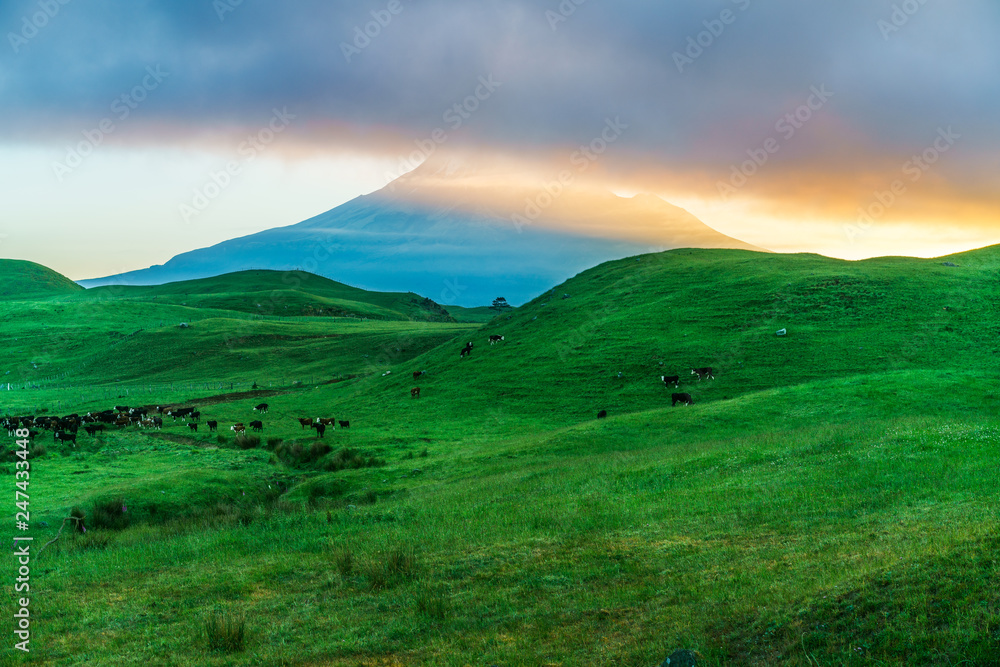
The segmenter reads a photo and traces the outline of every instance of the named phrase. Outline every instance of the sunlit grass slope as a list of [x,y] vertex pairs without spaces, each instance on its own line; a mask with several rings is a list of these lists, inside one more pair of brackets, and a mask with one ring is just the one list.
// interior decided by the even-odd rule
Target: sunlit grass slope
[[[998,423],[997,299],[1000,251],[991,248],[937,260],[890,258],[851,263],[814,256],[686,249],[603,264],[483,326],[416,322],[328,322],[321,318],[241,320],[237,312],[146,302],[131,304],[87,335],[157,316],[200,315],[191,328],[148,328],[94,358],[64,342],[53,346],[50,363],[77,377],[137,387],[146,373],[165,382],[218,376],[245,355],[260,372],[349,370],[358,377],[292,387],[265,398],[249,393],[214,398],[160,389],[155,400],[194,400],[204,415],[197,433],[178,420],[154,435],[133,429],[80,439],[76,448],[45,441],[49,453],[32,461],[36,541],[47,542],[75,504],[92,516],[100,503],[127,501],[131,526],[60,538],[35,564],[33,663],[49,665],[657,665],[675,648],[694,648],[712,665],[1000,665]],[[209,649],[206,619],[217,612],[246,621],[244,646],[233,654]],[[24,304],[43,327],[70,327],[63,302]],[[265,424],[259,445],[238,449],[228,424],[260,418]],[[65,413],[83,406],[76,388],[37,390]],[[351,428],[330,428],[320,441],[296,417],[349,419]],[[695,405],[669,407],[674,390],[692,393]],[[717,379],[697,381],[689,368],[712,365]],[[664,388],[658,376],[681,374],[681,389]],[[26,336],[37,329],[6,311]],[[220,421],[220,434],[204,432],[207,418]],[[264,399],[272,408],[262,417],[251,409]],[[471,340],[474,352],[462,360],[458,350]]]

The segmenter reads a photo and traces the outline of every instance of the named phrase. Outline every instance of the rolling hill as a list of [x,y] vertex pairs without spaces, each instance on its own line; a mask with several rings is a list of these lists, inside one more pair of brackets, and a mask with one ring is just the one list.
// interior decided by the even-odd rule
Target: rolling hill
[[[679,647],[699,650],[708,665],[994,664],[1000,620],[996,467],[1000,316],[1000,246],[937,259],[887,258],[850,262],[810,255],[683,249],[600,264],[485,324],[266,316],[160,302],[195,290],[135,300],[84,300],[85,294],[0,305],[10,335],[49,335],[50,362],[66,370],[63,385],[1,393],[4,412],[82,412],[118,403],[191,403],[220,424],[218,434],[167,419],[162,432],[128,428],[80,438],[76,448],[43,437],[48,452],[32,460],[32,512],[36,543],[50,540],[74,506],[87,515],[88,535],[63,535],[44,556],[36,585],[46,596],[32,618],[42,628],[32,656],[40,664],[106,665],[155,661],[167,650],[176,665],[275,664],[476,664],[655,665]],[[145,318],[205,317],[183,331],[175,325],[141,333],[97,354],[54,332],[79,325],[72,303],[93,309],[92,338]],[[239,356],[250,356],[246,371],[336,379],[220,393],[212,380],[231,378]],[[206,639],[218,626],[243,628],[237,650],[212,649]],[[350,428],[330,426],[322,439],[297,423],[304,416],[349,419]],[[259,441],[234,439],[225,424],[263,419]],[[230,295],[258,279],[244,274],[220,282]],[[693,366],[713,366],[717,379],[699,381],[688,373]],[[692,393],[694,405],[670,407],[674,390]],[[681,388],[664,387],[659,375],[681,374]],[[367,362],[362,355],[405,348],[406,352]],[[475,345],[469,358],[457,354],[470,339]],[[271,407],[266,416],[252,411],[264,399]]]
[[6,259],[0,259],[0,299],[18,299],[26,297],[38,297],[46,295],[66,294],[83,291],[80,286],[68,278],[48,268],[29,261]]

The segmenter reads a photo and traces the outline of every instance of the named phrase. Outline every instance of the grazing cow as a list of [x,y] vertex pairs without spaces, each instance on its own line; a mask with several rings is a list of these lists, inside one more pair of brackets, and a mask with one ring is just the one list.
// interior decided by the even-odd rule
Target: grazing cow
[[198,428],[198,424],[193,422],[189,422],[188,425],[190,430],[194,432],[197,432]]
[[349,428],[350,426],[350,422],[345,420],[346,421],[338,421],[340,427],[343,428]]
[[674,384],[675,388],[679,386],[679,375],[672,376],[661,376],[661,381],[663,381],[666,387],[670,384]]
[[252,431],[259,431],[259,432],[263,430],[263,425],[261,421],[253,421],[249,424]]
[[217,430],[218,422],[215,420],[211,420],[206,422],[210,430],[210,432],[214,432]]
[[120,413],[126,413],[130,410],[129,406],[115,406],[114,410]]
[[319,423],[313,423],[312,426],[317,432],[317,437],[321,438],[324,436],[326,425]]
[[426,373],[425,369],[424,371],[414,371],[413,374],[413,379],[417,379],[421,376]]
[[235,432],[236,433],[244,433],[245,435],[245,427],[243,423],[238,423],[231,426],[231,430]]
[[470,342],[460,351],[460,357],[463,358],[468,355],[471,355],[473,344],[474,343]]
[[672,393],[672,406],[675,406],[679,402],[689,405],[693,404],[693,401],[691,395],[687,393]]
[[261,412],[261,414],[266,414],[268,410],[269,406],[267,403],[263,403],[254,407],[253,410]]
[[307,427],[311,427],[314,421],[310,418],[297,418],[303,430]]
[[327,426],[335,425],[336,421],[334,418],[317,418],[316,421],[317,422]]
[[98,432],[103,432],[106,428],[103,423],[98,423],[100,424],[88,425],[84,427],[88,435],[93,436]]
[[68,441],[72,442],[75,447],[77,434],[68,432],[60,431],[54,431],[54,441]]
[[189,415],[191,419],[197,421],[200,417],[200,411],[192,411]]
[[489,339],[491,346],[498,342],[503,341],[504,341],[504,336],[502,335],[491,335],[490,334]]
[[706,376],[711,379],[714,379],[713,369],[709,367],[700,368],[692,369],[691,372],[692,375],[697,375],[699,380],[703,379]]
[[607,417],[607,411],[602,409],[597,415],[598,419]]
[[419,387],[416,387],[411,389],[411,398],[415,397],[419,398],[420,396],[420,391],[421,391]]

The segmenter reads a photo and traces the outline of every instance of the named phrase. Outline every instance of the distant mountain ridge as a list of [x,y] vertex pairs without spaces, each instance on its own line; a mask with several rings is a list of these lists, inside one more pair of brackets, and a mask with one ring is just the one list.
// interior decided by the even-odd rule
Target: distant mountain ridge
[[[177,255],[165,264],[102,278],[77,281],[86,287],[114,284],[148,285],[207,277],[246,269],[303,270],[368,290],[416,292],[439,303],[481,307],[500,295],[516,306],[584,270],[609,260],[679,247],[760,249],[716,232],[685,211],[655,197],[622,198],[609,193],[567,189],[532,219],[523,215],[542,190],[472,187],[440,170],[425,169],[407,174],[380,191],[365,195],[298,224],[271,229]],[[519,216],[531,224],[518,224]]]

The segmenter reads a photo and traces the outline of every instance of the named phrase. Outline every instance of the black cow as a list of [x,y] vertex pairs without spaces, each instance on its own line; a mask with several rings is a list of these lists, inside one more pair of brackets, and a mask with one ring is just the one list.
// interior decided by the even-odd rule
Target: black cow
[[607,411],[605,410],[601,410],[597,415],[598,419],[607,417]]
[[120,413],[125,413],[129,412],[130,408],[129,406],[115,406],[115,410]]
[[194,432],[197,432],[198,428],[198,424],[193,422],[189,422],[188,425],[190,430]]
[[687,393],[672,393],[672,406],[675,406],[679,402],[689,405],[693,404],[693,401],[691,395]]
[[707,376],[709,379],[714,379],[713,371],[711,367],[700,368],[692,369],[691,372],[692,375],[697,375],[700,380]]
[[210,432],[214,432],[217,430],[218,422],[215,420],[211,420],[206,422],[210,430]]
[[266,403],[262,403],[253,408],[254,411],[258,411],[262,413],[262,414],[266,414],[270,406]]
[[321,438],[324,436],[326,425],[319,423],[314,423],[310,426],[315,429],[317,433],[317,437]]
[[490,335],[489,338],[490,344],[492,345],[496,343],[504,340],[504,336],[502,335]]
[[343,421],[338,421],[340,427],[343,428],[349,428],[350,426],[350,422],[345,420]]
[[98,432],[105,431],[106,427],[103,423],[99,423],[101,424],[88,425],[84,427],[88,435],[93,436]]
[[471,351],[473,346],[473,342],[469,342],[460,352],[460,357],[463,358],[468,355],[471,355]]
[[263,425],[261,421],[250,421],[249,425],[253,431],[263,431]]
[[72,442],[75,447],[76,444],[76,433],[73,433],[61,431],[54,431],[54,441],[68,441]]
[[192,420],[198,420],[200,417],[200,411],[192,411],[189,415]]
[[674,384],[675,388],[679,386],[679,375],[672,376],[661,376],[661,381],[663,381],[666,387],[670,384]]

